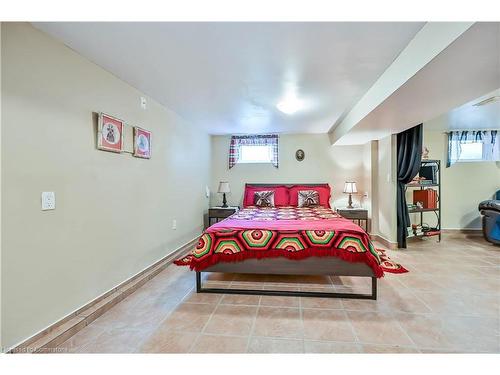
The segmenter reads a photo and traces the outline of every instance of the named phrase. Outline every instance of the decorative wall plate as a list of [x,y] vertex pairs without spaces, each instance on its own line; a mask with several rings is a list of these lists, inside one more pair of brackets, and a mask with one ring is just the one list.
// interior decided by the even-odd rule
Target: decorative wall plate
[[298,149],[295,154],[296,160],[299,161],[303,161],[305,157],[305,153],[302,149]]

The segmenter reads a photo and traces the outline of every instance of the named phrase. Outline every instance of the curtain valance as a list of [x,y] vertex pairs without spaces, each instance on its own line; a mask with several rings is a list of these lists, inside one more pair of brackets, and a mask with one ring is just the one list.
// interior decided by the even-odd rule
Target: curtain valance
[[451,166],[459,160],[462,153],[462,145],[469,143],[482,143],[482,160],[487,161],[500,161],[500,133],[496,130],[464,130],[462,131],[450,131],[448,134],[448,154],[447,167]]
[[231,137],[229,153],[229,170],[240,160],[241,150],[241,146],[268,146],[272,147],[272,157],[271,162],[277,169],[279,165],[278,155],[279,153],[279,135],[240,135],[238,136],[233,136]]

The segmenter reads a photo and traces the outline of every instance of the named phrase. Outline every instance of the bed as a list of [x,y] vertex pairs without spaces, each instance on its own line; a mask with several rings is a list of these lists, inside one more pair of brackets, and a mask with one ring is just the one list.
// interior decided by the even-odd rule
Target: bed
[[[188,266],[196,272],[196,289],[198,293],[248,294],[369,299],[377,299],[377,278],[384,276],[384,271],[396,273],[408,272],[401,266],[391,261],[382,250],[376,249],[371,242],[367,233],[359,226],[335,213],[329,205],[330,191],[328,184],[309,184],[305,185],[291,184],[246,184],[243,202],[243,209],[224,220],[209,227],[201,236],[195,249],[188,255],[175,261],[175,264]],[[202,282],[202,272],[290,275],[319,275],[363,277],[371,279],[371,290],[367,293],[347,293],[219,288],[205,288]],[[254,198],[264,195],[273,190],[273,201],[271,206],[254,206]],[[315,191],[313,204],[304,206],[304,201],[298,202],[306,192]]]

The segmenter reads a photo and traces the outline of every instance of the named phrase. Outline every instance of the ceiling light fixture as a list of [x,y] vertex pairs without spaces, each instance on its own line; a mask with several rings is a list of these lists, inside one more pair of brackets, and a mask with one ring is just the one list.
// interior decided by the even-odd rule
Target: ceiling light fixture
[[472,106],[481,106],[485,105],[498,101],[500,101],[500,96],[492,96],[477,103]]
[[296,97],[294,96],[288,96],[276,105],[277,108],[282,112],[289,115],[293,114],[298,111],[304,108],[304,103]]

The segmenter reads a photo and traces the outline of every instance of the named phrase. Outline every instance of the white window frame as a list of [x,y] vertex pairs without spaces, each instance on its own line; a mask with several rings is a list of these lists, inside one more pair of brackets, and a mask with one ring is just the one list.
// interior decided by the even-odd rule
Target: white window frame
[[484,145],[482,142],[468,141],[460,145],[463,149],[464,146],[475,144],[476,145],[480,145],[481,147],[481,154],[480,158],[476,158],[472,159],[462,158],[463,152],[463,150],[459,158],[456,162],[458,163],[479,162],[487,161],[484,157],[483,149]]
[[[273,147],[270,145],[243,145],[241,146],[240,147],[240,157],[238,161],[238,163],[247,164],[267,164],[272,162],[273,154]],[[252,148],[263,148],[267,149],[267,159],[244,159],[245,149],[249,149]]]
[[[500,131],[488,130],[458,130],[448,132],[447,168],[457,163],[497,162],[500,161]],[[463,146],[467,147],[468,144],[482,144],[481,157],[472,159],[465,159],[462,155],[462,150]],[[478,132],[483,134],[479,136]]]

